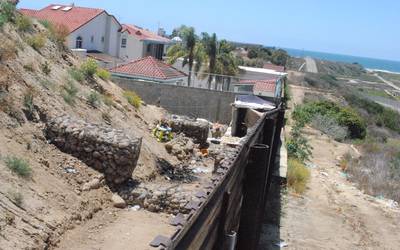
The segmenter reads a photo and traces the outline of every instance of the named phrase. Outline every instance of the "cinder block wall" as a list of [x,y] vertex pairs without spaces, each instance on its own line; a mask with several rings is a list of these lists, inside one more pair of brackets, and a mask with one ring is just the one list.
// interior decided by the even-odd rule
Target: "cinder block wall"
[[169,112],[180,115],[185,115],[193,117],[203,118],[213,122],[219,121],[220,123],[229,124],[232,116],[231,105],[234,102],[235,94],[230,92],[216,91],[205,89],[187,87],[137,81],[135,80],[116,77],[113,77],[112,80],[125,90],[134,90],[146,103],[155,105],[158,103]]

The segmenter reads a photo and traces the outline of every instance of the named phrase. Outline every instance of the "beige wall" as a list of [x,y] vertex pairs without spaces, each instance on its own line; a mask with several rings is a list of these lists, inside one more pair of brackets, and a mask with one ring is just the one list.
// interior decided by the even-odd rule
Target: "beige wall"
[[119,47],[120,47],[119,57],[124,60],[128,60],[130,61],[142,58],[144,54],[144,49],[145,49],[142,41],[140,41],[135,37],[131,35],[127,32],[125,32],[121,34],[121,40],[122,42],[123,37],[127,39],[127,44],[126,48],[122,48],[121,46],[121,42],[120,41]]

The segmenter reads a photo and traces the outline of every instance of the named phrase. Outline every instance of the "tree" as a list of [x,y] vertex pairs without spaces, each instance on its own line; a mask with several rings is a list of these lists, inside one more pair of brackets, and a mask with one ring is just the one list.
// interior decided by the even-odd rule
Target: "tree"
[[195,75],[200,70],[204,59],[204,50],[202,45],[197,43],[197,38],[193,27],[186,27],[182,28],[182,25],[180,31],[182,36],[183,42],[175,45],[170,48],[167,53],[168,58],[168,63],[171,64],[175,63],[177,59],[183,57],[183,61],[182,65],[184,68],[187,64],[189,69],[188,76],[188,87],[191,83],[192,72],[194,64],[196,61],[195,70]]
[[253,59],[258,57],[258,54],[256,50],[252,48],[248,51],[247,57],[248,55],[248,58]]
[[[238,65],[238,61],[234,54],[233,53],[233,48],[230,43],[229,43],[225,40],[221,40],[218,47],[218,51],[216,59],[216,66],[215,73],[218,74],[217,78],[219,81],[226,82],[227,84],[227,90],[229,90],[231,82],[232,76],[234,76],[238,74],[239,70]],[[217,86],[214,87],[217,88]]]
[[208,58],[208,74],[209,72],[208,81],[208,87],[210,90],[212,81],[214,79],[214,75],[216,72],[217,49],[217,43],[218,43],[216,34],[214,32],[212,36],[211,37],[208,33],[204,32],[202,34],[202,41],[204,48]]
[[279,49],[274,51],[273,52],[271,58],[271,62],[274,64],[282,66],[285,66],[289,57],[289,56],[285,50]]

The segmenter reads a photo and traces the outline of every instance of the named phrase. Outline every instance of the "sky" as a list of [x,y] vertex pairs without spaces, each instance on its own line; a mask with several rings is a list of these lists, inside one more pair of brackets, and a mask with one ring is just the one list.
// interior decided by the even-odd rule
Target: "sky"
[[285,48],[291,48],[393,60],[400,61],[400,34],[399,30],[400,18],[400,0],[281,0],[277,1],[265,0],[185,0],[143,0],[139,1],[105,0],[53,0],[20,0],[19,7],[39,9],[52,3],[67,4],[74,2],[76,6],[94,7],[104,9],[118,18],[120,22],[134,24],[155,31],[161,25],[169,34],[173,28],[183,24],[195,27],[196,32],[215,32],[218,37],[232,41],[254,43]]

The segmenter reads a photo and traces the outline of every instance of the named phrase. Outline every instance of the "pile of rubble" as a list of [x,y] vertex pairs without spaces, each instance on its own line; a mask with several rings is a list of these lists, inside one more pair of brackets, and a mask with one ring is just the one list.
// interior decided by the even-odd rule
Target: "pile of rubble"
[[47,124],[45,133],[48,140],[59,148],[63,152],[71,154],[84,162],[89,166],[103,173],[108,183],[120,184],[130,178],[138,160],[141,146],[142,139],[129,137],[122,130],[118,130],[108,127],[87,123],[81,120],[77,120],[67,116],[63,116],[50,120]]
[[195,143],[202,145],[206,144],[209,133],[209,129],[210,125],[208,121],[201,119],[191,119],[187,117],[183,116],[172,115],[166,118],[167,122],[172,129],[173,133],[183,133],[184,135],[193,139]]

